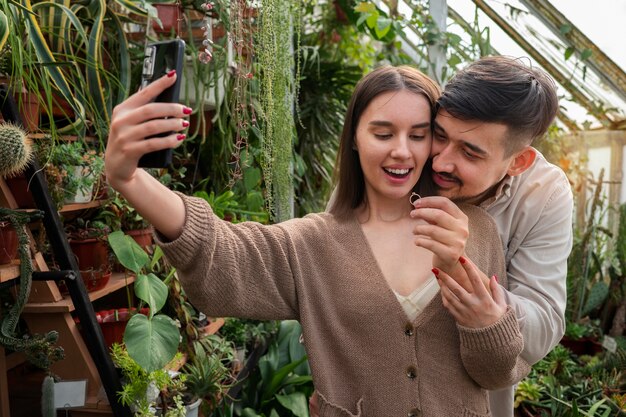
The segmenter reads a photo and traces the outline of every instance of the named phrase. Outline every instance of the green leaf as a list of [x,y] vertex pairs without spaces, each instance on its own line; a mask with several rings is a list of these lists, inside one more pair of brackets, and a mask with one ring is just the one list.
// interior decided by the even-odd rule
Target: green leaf
[[245,189],[248,191],[251,191],[258,187],[261,181],[261,169],[254,167],[250,167],[245,169],[243,173]]
[[[84,106],[76,100],[72,92],[70,85],[64,75],[61,71],[47,43],[34,13],[30,0],[21,0],[20,4],[25,10],[24,15],[26,18],[25,23],[29,38],[37,57],[65,100],[72,106],[79,119],[72,125],[63,129],[72,130],[78,129],[82,125],[84,128],[85,116]],[[65,132],[61,128],[60,133]]]
[[599,281],[594,284],[589,292],[583,309],[581,313],[583,317],[592,312],[593,310],[602,305],[607,298],[609,294],[609,287],[603,281]]
[[104,19],[106,12],[106,0],[97,0],[90,3],[95,7],[97,7],[90,33],[86,59],[87,83],[90,95],[95,105],[100,117],[99,122],[104,124],[104,126],[108,126],[110,121],[110,115],[106,100],[104,96],[105,90],[99,69],[102,65],[101,49],[103,43]]
[[305,394],[302,392],[295,392],[287,395],[277,395],[276,397],[279,403],[284,407],[291,411],[295,416],[300,417],[309,417],[308,408],[308,403]]
[[7,41],[9,34],[9,28],[7,16],[3,13],[5,12],[0,11],[0,50],[2,50]]
[[583,50],[581,54],[581,60],[586,60],[592,56],[593,51],[590,49],[587,48]]
[[307,360],[306,356],[298,360],[290,363],[281,368],[274,373],[269,384],[265,389],[262,396],[262,402],[269,401],[284,385],[285,380],[289,374],[302,363]]
[[150,259],[146,252],[141,247],[132,237],[126,235],[121,231],[116,231],[108,235],[108,241],[118,260],[123,266],[138,275],[141,271],[148,263]]
[[367,26],[370,28],[375,28],[379,15],[380,14],[376,11],[375,11],[371,13],[366,20]]
[[150,319],[142,314],[135,314],[128,322],[124,335],[124,343],[127,349],[129,356],[134,360],[147,372],[152,372],[162,368],[173,358],[176,353],[180,339],[180,334],[175,322],[168,316],[161,314],[155,316]]
[[360,2],[357,6],[353,7],[356,12],[365,13],[372,13],[376,12],[376,7],[374,3],[364,2]]
[[162,308],[167,300],[168,292],[168,288],[164,282],[158,277],[152,273],[146,275],[138,274],[134,287],[136,296],[148,304],[150,308],[151,317]]
[[560,28],[560,32],[564,35],[568,33],[572,30],[572,26],[568,24],[563,24]]
[[368,13],[364,13],[362,14],[361,14],[357,21],[356,26],[358,27],[360,26],[369,18],[370,14]]
[[263,417],[263,415],[261,414],[257,414],[257,413],[254,409],[250,408],[244,408],[241,413],[241,417]]
[[571,47],[569,47],[565,50],[564,55],[564,59],[567,60],[572,56],[575,51],[575,48]]
[[377,20],[377,23],[375,27],[375,31],[378,38],[382,38],[390,31],[391,27],[391,20],[388,18],[382,17]]
[[608,398],[603,398],[603,399],[596,403],[588,410],[588,413],[590,416],[594,416],[596,412],[600,407],[607,399]]

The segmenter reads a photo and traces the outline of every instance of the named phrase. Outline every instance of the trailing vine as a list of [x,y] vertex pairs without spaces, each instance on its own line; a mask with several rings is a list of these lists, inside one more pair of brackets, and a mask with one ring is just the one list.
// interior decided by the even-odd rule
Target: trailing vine
[[39,212],[31,213],[18,212],[4,207],[0,207],[0,221],[9,221],[11,225],[17,232],[19,245],[20,269],[20,282],[18,295],[7,316],[4,317],[0,326],[0,344],[13,350],[25,352],[30,362],[43,369],[48,369],[52,363],[64,357],[63,348],[51,346],[58,341],[58,332],[51,331],[44,335],[35,335],[29,338],[17,337],[16,328],[22,311],[29,297],[32,283],[32,265],[29,250],[29,238],[23,227],[35,218],[42,217],[43,213]]
[[[260,99],[263,112],[262,159],[262,167],[265,181],[267,206],[276,221],[285,220],[292,216],[291,204],[293,189],[291,168],[293,142],[295,129],[293,111],[293,105],[295,97],[294,60],[292,37],[295,31],[300,32],[299,12],[302,8],[301,2],[293,2],[286,0],[261,0],[262,12],[259,28],[259,41],[257,49],[259,66],[262,70]],[[295,39],[299,39],[298,32]]]

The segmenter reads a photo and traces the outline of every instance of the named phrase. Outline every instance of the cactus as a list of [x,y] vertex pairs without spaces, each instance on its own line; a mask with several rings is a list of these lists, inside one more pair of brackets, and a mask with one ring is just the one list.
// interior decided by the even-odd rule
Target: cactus
[[7,177],[13,176],[23,171],[32,158],[32,151],[31,142],[24,130],[18,126],[10,123],[4,123],[0,125],[0,175]]
[[41,413],[42,417],[55,417],[56,413],[54,397],[54,378],[49,375],[44,378],[42,386],[41,409]]

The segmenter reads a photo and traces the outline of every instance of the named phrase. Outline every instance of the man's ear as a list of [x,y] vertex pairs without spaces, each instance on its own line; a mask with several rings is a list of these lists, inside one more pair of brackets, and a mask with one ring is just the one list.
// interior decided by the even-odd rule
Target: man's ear
[[513,159],[506,173],[510,176],[516,176],[521,174],[531,167],[535,160],[536,156],[536,150],[531,146],[526,146],[523,150],[517,153]]

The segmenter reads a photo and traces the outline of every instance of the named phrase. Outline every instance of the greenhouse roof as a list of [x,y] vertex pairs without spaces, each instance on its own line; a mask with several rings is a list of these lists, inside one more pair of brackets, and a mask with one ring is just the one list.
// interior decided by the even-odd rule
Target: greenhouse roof
[[[513,0],[447,0],[431,0],[431,12],[436,22],[437,7],[445,13],[447,5],[447,31],[466,37],[475,35],[478,30],[483,37],[488,34],[492,53],[515,56],[525,56],[550,73],[559,85],[562,107],[558,121],[571,130],[598,127],[613,129],[626,129],[626,74],[623,69],[626,64],[626,51],[620,44],[626,33],[619,35],[618,31],[626,32],[623,22],[626,17],[626,4],[609,0],[597,0],[592,4],[582,0]],[[411,55],[419,59],[419,53],[413,46],[422,43],[416,29],[408,26],[403,47]],[[409,14],[414,6],[410,0],[399,0],[398,9],[402,14]]]

